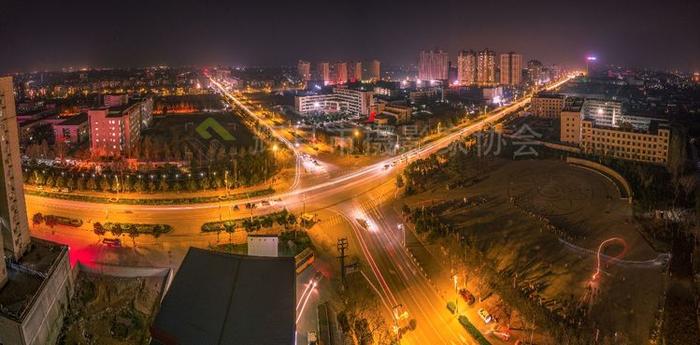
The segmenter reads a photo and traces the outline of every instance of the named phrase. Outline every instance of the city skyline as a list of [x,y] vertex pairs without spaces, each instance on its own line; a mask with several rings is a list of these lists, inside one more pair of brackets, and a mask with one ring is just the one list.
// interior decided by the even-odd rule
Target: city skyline
[[[536,58],[546,63],[580,67],[586,54],[596,54],[603,63],[671,70],[697,71],[700,67],[700,45],[685,38],[697,36],[700,31],[692,21],[700,4],[683,1],[656,3],[649,1],[633,4],[607,4],[601,1],[588,2],[585,7],[546,1],[535,4],[508,3],[508,13],[502,13],[492,4],[464,4],[445,2],[422,6],[422,11],[412,11],[413,6],[396,7],[387,2],[358,2],[329,5],[311,1],[291,4],[282,3],[271,6],[252,4],[215,4],[203,5],[181,0],[168,5],[125,3],[121,6],[76,2],[72,4],[26,4],[13,0],[2,8],[7,14],[0,22],[0,38],[8,50],[15,53],[0,56],[0,74],[38,70],[56,70],[66,67],[134,67],[158,65],[246,65],[251,66],[294,65],[299,58],[310,61],[339,60],[355,61],[377,59],[389,65],[415,64],[417,51],[439,48],[448,52],[454,66],[460,50],[487,48],[499,52],[518,51],[527,59]],[[88,25],[92,20],[130,25]],[[342,19],[327,15],[335,12],[347,13]],[[344,27],[349,30],[325,30],[324,27]],[[35,5],[47,9],[37,14],[33,9]],[[392,19],[384,19],[380,13],[392,13]],[[249,34],[248,27],[256,27],[256,34]],[[319,20],[299,20],[299,18],[319,18]],[[386,24],[412,23],[408,26]],[[500,15],[503,20],[493,20]]]

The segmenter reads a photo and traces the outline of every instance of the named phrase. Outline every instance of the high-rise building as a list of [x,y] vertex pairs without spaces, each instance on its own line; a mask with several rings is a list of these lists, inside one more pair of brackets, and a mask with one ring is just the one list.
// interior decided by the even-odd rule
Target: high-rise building
[[521,83],[522,69],[522,55],[512,52],[500,54],[500,84],[505,85],[518,85]]
[[327,62],[320,62],[317,67],[318,79],[323,81],[323,83],[327,85],[331,83],[330,68],[330,64]]
[[351,75],[350,80],[354,82],[357,81],[361,81],[362,79],[362,63],[360,62],[355,62],[351,63]]
[[299,60],[297,66],[297,71],[299,78],[303,81],[307,81],[311,79],[311,66],[310,62],[302,60]]
[[368,79],[375,81],[380,80],[381,80],[381,65],[380,61],[375,59],[370,62],[369,71],[368,69],[369,74]]
[[[0,81],[0,154],[2,158],[0,162],[0,178],[1,182],[0,187],[0,229],[4,250],[11,255],[13,259],[18,260],[27,251],[30,240],[26,208],[23,191],[23,179],[21,169],[21,160],[19,148],[19,138],[13,90],[12,77],[2,77]],[[4,259],[0,264],[3,268],[0,274],[0,284],[6,279]]]
[[533,59],[527,62],[527,74],[528,82],[533,85],[539,85],[543,83],[545,78],[543,74],[544,70],[543,64],[538,60]]
[[475,51],[469,50],[470,51],[464,50],[459,53],[457,61],[457,67],[458,71],[457,76],[457,80],[459,85],[471,85],[476,84],[477,66],[477,56]]
[[[58,244],[30,237],[23,188],[19,150],[19,144],[12,78],[0,78],[0,168],[0,233],[0,245],[4,250],[0,252],[0,344],[55,344],[63,324],[66,308],[70,301],[74,285],[71,272],[68,246]],[[12,261],[5,261],[4,255],[11,255]]]
[[338,84],[342,84],[347,82],[348,80],[348,66],[346,62],[337,62],[335,65],[335,82]]
[[419,72],[418,79],[427,81],[432,80],[447,80],[448,78],[449,56],[447,52],[440,50],[432,50],[428,51],[422,50],[419,55]]
[[496,85],[496,61],[495,53],[487,49],[477,52],[477,84],[484,86]]

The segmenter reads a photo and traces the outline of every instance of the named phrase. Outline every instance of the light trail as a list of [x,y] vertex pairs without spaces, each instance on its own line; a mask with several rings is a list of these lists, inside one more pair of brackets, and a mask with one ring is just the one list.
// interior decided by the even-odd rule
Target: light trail
[[312,278],[306,286],[306,287],[299,299],[296,306],[296,310],[299,311],[299,308],[302,302],[302,301],[309,291],[312,290],[315,285],[314,279]]
[[615,242],[623,245],[623,250],[619,254],[614,257],[614,259],[618,259],[624,256],[627,251],[627,245],[624,239],[618,237],[614,237],[601,242],[597,250],[596,263],[597,261],[596,271],[592,277],[592,281],[596,281],[598,278],[601,271],[600,267],[601,265],[601,253],[602,249],[611,243]]
[[298,323],[302,316],[305,308],[310,297],[313,291],[315,291],[316,285],[315,281],[314,283],[312,288],[306,296],[300,310],[297,313],[297,317],[295,323]]

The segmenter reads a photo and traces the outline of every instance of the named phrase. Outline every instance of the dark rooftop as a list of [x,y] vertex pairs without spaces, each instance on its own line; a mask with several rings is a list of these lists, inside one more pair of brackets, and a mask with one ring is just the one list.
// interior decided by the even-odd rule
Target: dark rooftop
[[568,97],[566,101],[565,105],[562,111],[569,112],[580,112],[583,106],[585,100],[584,98],[572,97]]
[[64,118],[66,119],[59,124],[61,125],[79,125],[84,123],[89,120],[88,119],[88,114],[86,113],[80,113],[80,114]]
[[275,345],[294,344],[295,322],[295,268],[294,259],[290,257],[263,257],[227,254],[194,248],[190,248],[161,305],[160,309],[151,329],[154,344],[203,345],[234,344],[241,345]]
[[535,95],[536,98],[556,98],[560,99],[565,98],[565,95],[561,94],[546,92],[541,92]]
[[31,244],[29,249],[16,264],[9,264],[7,268],[9,281],[0,289],[0,315],[19,322],[23,319],[25,313],[31,306],[36,296],[41,290],[43,284],[47,277],[51,275],[63,253],[69,250],[67,246],[62,245],[38,239],[32,237]]

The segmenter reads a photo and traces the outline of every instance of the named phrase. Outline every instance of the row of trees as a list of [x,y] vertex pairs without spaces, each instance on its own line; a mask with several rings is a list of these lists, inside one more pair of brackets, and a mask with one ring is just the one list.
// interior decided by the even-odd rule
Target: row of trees
[[26,167],[23,171],[24,182],[31,185],[79,191],[118,192],[177,192],[186,191],[190,192],[255,185],[266,181],[279,171],[279,165],[272,155],[261,154],[259,155],[245,155],[227,164],[222,163],[204,171],[189,173],[174,168],[157,170],[150,172],[105,172],[100,174],[92,172],[82,173],[57,167],[50,167],[38,165],[31,167]]

